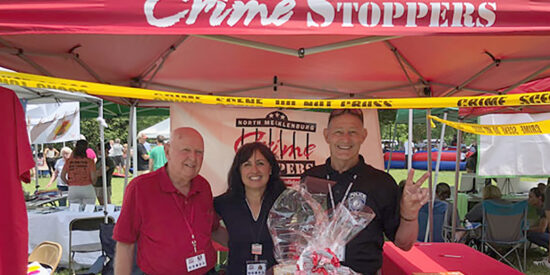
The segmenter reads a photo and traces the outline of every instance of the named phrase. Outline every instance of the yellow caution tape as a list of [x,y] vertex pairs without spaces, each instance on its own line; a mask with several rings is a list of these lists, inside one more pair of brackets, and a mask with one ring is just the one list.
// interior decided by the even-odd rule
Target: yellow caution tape
[[430,119],[430,124],[431,128],[436,128],[436,124],[434,123],[432,119]]
[[364,109],[410,109],[457,107],[479,107],[544,105],[550,105],[550,92],[543,92],[524,94],[518,94],[476,97],[434,97],[412,98],[377,99],[323,99],[319,100],[311,99],[288,99],[241,97],[233,97],[172,92],[161,91],[104,84],[42,76],[30,74],[0,71],[0,83],[35,88],[55,89],[73,92],[80,92],[98,96],[107,96],[159,101],[245,106],[259,107],[335,109],[343,108]]
[[481,135],[506,136],[540,135],[541,134],[550,134],[550,120],[546,120],[542,121],[525,123],[515,124],[486,125],[475,124],[455,122],[442,119],[435,116],[428,116],[428,118],[438,121],[456,129],[466,132]]

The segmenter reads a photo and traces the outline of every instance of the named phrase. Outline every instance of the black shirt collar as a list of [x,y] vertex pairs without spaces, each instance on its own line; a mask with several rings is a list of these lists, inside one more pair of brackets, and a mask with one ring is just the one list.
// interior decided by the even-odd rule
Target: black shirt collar
[[362,155],[359,155],[359,160],[356,165],[347,170],[342,173],[340,173],[332,168],[331,164],[331,160],[330,156],[326,161],[325,165],[327,170],[327,174],[332,178],[342,175],[356,175],[360,172],[362,167],[366,165],[364,159]]

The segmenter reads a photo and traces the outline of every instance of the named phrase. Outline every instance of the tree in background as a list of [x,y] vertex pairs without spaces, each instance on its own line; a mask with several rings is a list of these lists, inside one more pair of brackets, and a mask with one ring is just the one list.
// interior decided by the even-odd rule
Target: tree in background
[[[381,139],[385,139],[390,140],[392,137],[392,133],[394,129],[394,124],[397,110],[393,109],[385,109],[381,110],[378,110],[379,118],[379,123],[381,134]],[[426,139],[426,123],[420,124],[413,124],[413,140],[417,142]],[[396,128],[395,140],[399,141],[401,146],[408,138],[408,124],[398,124]],[[457,132],[454,128],[447,126],[445,132],[444,140],[449,146],[453,138]],[[464,144],[469,145],[477,140],[477,136],[473,134],[463,132],[462,135]],[[442,128],[440,123],[436,123],[437,128],[432,128],[432,139],[439,139],[440,137]]]
[[[117,138],[120,138],[122,143],[127,143],[129,121],[128,117],[117,117],[105,119],[110,128],[105,128],[105,141]],[[382,110],[378,110],[379,118],[379,123],[381,134],[381,139],[391,139],[396,114],[396,110],[392,109],[386,109]],[[98,123],[94,117],[89,119],[81,119],[81,132],[91,144],[97,144],[99,141],[99,132]],[[138,116],[137,127],[138,132],[155,124],[169,117],[167,116]],[[426,139],[426,124],[415,124],[413,127],[413,139],[417,141]],[[395,138],[402,144],[408,137],[408,124],[397,124]],[[450,145],[453,138],[457,131],[451,127],[446,127],[446,131],[444,141]],[[469,145],[478,139],[476,135],[463,132],[463,143]],[[432,129],[432,138],[437,139],[440,137],[441,129],[441,124],[437,123],[437,127]]]
[[[106,118],[105,120],[109,127],[104,130],[105,141],[113,139],[120,138],[122,143],[127,143],[128,134],[129,120],[127,117]],[[99,135],[99,124],[95,118],[91,118],[89,119],[81,119],[80,128],[81,134],[85,136],[90,144],[96,144],[100,142]],[[137,124],[137,130],[138,132],[151,126],[169,117],[167,116],[144,116],[142,117],[138,117]],[[155,136],[150,138],[156,138]]]

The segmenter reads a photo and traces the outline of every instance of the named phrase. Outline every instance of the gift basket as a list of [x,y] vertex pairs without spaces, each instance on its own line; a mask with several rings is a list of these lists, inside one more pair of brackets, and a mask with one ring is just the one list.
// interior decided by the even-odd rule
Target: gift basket
[[345,245],[370,223],[374,219],[375,215],[371,208],[362,203],[358,206],[356,202],[348,198],[348,194],[351,187],[350,185],[341,203],[334,206],[334,200],[331,193],[327,194],[333,206],[330,210],[325,210],[318,200],[309,192],[303,183],[289,188],[283,192],[275,202],[269,214],[267,224],[274,243],[274,252],[275,258],[279,264],[274,269],[274,275],[301,274],[357,274],[347,267],[340,265],[344,253]]

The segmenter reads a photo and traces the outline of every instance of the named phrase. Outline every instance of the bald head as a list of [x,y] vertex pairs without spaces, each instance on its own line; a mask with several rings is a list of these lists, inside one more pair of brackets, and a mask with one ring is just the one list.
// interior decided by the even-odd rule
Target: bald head
[[184,138],[191,139],[195,139],[200,140],[202,144],[203,143],[203,139],[201,134],[196,130],[194,128],[186,127],[179,127],[181,128],[174,129],[171,133],[170,139],[173,141],[173,140],[180,139],[186,139]]
[[175,129],[171,132],[170,141],[165,147],[165,152],[168,163],[168,172],[170,177],[174,184],[179,183],[189,182],[198,175],[202,165],[204,150],[204,142],[200,133],[193,128],[185,127]]

